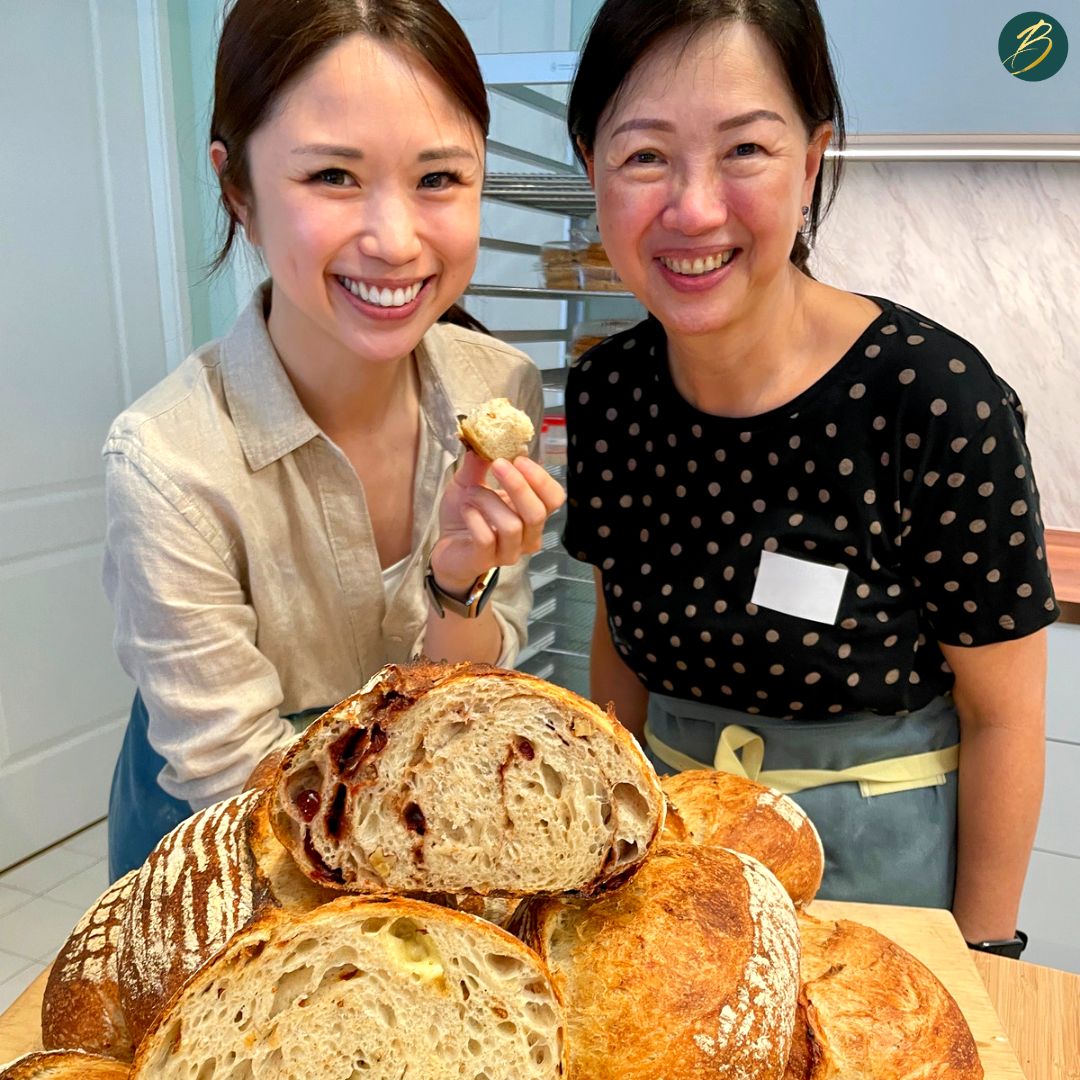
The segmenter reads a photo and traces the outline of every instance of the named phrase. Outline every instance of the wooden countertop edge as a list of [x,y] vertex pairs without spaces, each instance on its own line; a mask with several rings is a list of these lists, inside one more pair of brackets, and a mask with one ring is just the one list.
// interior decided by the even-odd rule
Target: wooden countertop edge
[[1045,533],[1046,555],[1053,581],[1056,596],[1063,610],[1063,621],[1080,622],[1080,530],[1046,528]]

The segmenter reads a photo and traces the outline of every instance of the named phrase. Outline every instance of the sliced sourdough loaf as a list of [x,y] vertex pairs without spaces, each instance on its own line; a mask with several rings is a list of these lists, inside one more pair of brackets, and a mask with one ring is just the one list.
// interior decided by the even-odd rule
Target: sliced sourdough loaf
[[851,1077],[871,1077],[875,1080],[979,1080],[984,1074],[973,1036],[955,1000],[935,976],[915,958],[879,932],[856,922],[824,920],[801,913],[798,918],[802,949],[802,1021],[785,1080],[830,1080]]
[[790,1049],[799,981],[798,932],[793,904],[772,873],[751,857],[721,849],[665,842],[625,885],[598,898],[548,898],[524,901],[515,918],[514,928],[546,961],[567,1010],[568,1080],[695,1080],[720,1076],[761,1080],[782,1077]]
[[46,1050],[77,1048],[128,1062],[132,1059],[133,1043],[122,1008],[118,971],[118,958],[121,930],[137,875],[133,871],[110,886],[79,921],[53,963],[42,1000],[42,1043]]
[[424,1080],[552,1080],[563,1075],[564,1025],[561,1006],[543,962],[517,939],[481,919],[418,901],[343,896],[308,913],[268,912],[234,937],[223,951],[199,971],[169,1005],[138,1048],[132,1077],[150,1080],[199,1080],[349,1077],[391,1080],[412,1077]]
[[60,1050],[30,1053],[4,1067],[0,1065],[0,1080],[126,1080],[129,1076],[129,1066],[112,1058],[89,1054],[78,1050]]
[[379,894],[447,892],[515,896],[570,891],[591,892],[640,865],[662,829],[665,805],[656,774],[631,735],[609,714],[574,694],[531,676],[483,665],[422,663],[384,668],[365,688],[327,712],[287,751],[275,786],[271,825],[281,841],[311,879],[345,890]]
[[687,839],[696,844],[724,847],[751,855],[767,866],[777,877],[797,906],[802,907],[813,899],[820,885],[824,869],[824,852],[817,830],[803,809],[787,796],[747,778],[711,770],[690,770],[664,777],[661,782],[670,805],[665,836],[671,839]]

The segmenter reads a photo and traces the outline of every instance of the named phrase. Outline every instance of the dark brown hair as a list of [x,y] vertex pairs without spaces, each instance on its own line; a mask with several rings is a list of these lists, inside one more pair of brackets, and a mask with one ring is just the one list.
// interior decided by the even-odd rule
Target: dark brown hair
[[[567,122],[572,143],[582,163],[592,152],[600,119],[620,91],[634,66],[660,42],[681,36],[685,39],[717,23],[742,23],[759,28],[776,51],[809,135],[822,123],[832,123],[836,148],[845,146],[845,127],[843,107],[822,20],[815,0],[606,0],[593,22],[584,46],[568,104]],[[828,194],[825,199],[824,165],[818,174],[805,229],[796,236],[790,260],[806,273],[808,256],[820,222],[836,197],[842,171],[842,158],[833,158]]]
[[[474,53],[461,27],[437,0],[235,0],[224,19],[217,55],[210,138],[224,144],[227,156],[218,180],[228,229],[211,267],[211,273],[222,267],[235,241],[239,221],[226,193],[230,188],[251,197],[248,153],[248,140],[272,112],[283,92],[325,53],[349,35],[359,33],[388,46],[410,51],[425,61],[486,137],[491,117],[484,82]],[[444,318],[479,330],[484,328],[461,309],[452,308]]]

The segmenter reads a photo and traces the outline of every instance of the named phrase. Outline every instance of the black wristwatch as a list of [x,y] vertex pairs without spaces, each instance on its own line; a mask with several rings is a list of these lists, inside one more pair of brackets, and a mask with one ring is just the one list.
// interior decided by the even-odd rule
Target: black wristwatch
[[1015,936],[1009,939],[993,940],[978,942],[967,942],[969,949],[1006,957],[1018,960],[1028,942],[1028,935],[1018,929]]
[[476,579],[463,600],[454,597],[442,590],[436,581],[429,562],[425,578],[425,584],[435,610],[440,618],[444,618],[447,610],[463,618],[472,619],[478,617],[493,593],[499,577],[499,567],[494,567]]

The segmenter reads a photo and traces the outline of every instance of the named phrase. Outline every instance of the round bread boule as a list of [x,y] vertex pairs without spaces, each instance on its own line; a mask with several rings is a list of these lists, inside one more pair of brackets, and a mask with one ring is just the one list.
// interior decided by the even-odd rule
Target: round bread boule
[[526,901],[515,915],[514,928],[544,959],[567,1010],[567,1080],[711,1080],[719,1076],[780,1080],[789,1056],[799,987],[799,946],[795,907],[773,874],[751,857],[721,849],[665,842],[626,884],[593,900],[565,897]]
[[501,458],[511,461],[519,456],[528,454],[530,444],[535,434],[533,423],[527,414],[518,409],[506,398],[494,398],[477,407],[460,420],[460,436],[463,442],[479,456],[489,462]]
[[824,854],[819,835],[805,811],[790,798],[764,785],[734,774],[703,769],[686,771],[661,778],[661,784],[673,812],[669,814],[665,832],[665,839],[688,839],[695,844],[727,848],[748,854],[759,860],[774,873],[799,908],[812,901],[821,883],[824,867]]

